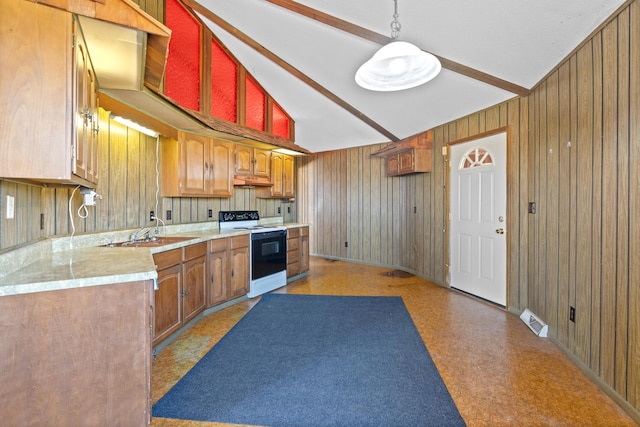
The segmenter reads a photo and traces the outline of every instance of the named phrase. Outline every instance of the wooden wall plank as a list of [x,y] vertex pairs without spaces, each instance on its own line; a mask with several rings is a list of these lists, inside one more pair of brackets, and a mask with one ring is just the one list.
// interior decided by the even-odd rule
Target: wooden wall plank
[[544,313],[544,317],[548,319],[548,307],[546,306],[548,289],[547,276],[547,265],[548,249],[547,220],[549,208],[549,202],[547,166],[548,158],[548,130],[547,123],[548,113],[547,109],[548,105],[547,93],[548,89],[548,81],[544,81],[540,86],[540,90],[536,92],[537,126],[537,143],[535,147],[535,156],[534,160],[538,166],[538,171],[536,181],[536,200],[539,200],[540,205],[536,215],[536,239],[537,243],[536,260],[537,265],[536,272],[538,284],[536,291],[536,310],[540,313]]
[[141,212],[145,206],[141,206],[140,177],[141,150],[140,147],[141,140],[140,133],[136,132],[127,132],[126,149],[126,169],[124,173],[126,181],[125,206],[125,218],[126,228],[136,228],[140,221]]
[[128,132],[126,127],[110,120],[109,125],[109,169],[108,174],[109,178],[108,199],[108,226],[110,230],[124,229],[127,228],[126,208],[126,192],[122,190],[127,188],[126,177],[127,153],[126,154]]
[[616,297],[616,257],[617,235],[616,231],[617,213],[617,63],[617,19],[604,28],[602,33],[603,43],[603,138],[607,144],[603,144],[602,161],[602,239],[601,246],[602,260],[601,281],[607,285],[602,287],[601,296],[601,317],[600,375],[609,385],[614,383],[615,373]]
[[[527,176],[528,184],[528,200],[534,202],[538,203],[539,199],[538,187],[539,171],[537,170],[536,153],[538,129],[535,124],[538,120],[538,96],[540,90],[538,87],[529,97],[529,108],[528,115],[531,119],[532,124],[528,137],[530,142],[528,146],[529,172]],[[527,218],[528,230],[527,240],[532,244],[529,246],[527,264],[530,267],[527,282],[531,284],[527,290],[527,303],[529,308],[536,312],[540,312],[540,305],[537,297],[538,295],[539,284],[536,280],[538,245],[539,240],[537,239],[538,227],[538,215],[532,215]]]
[[569,221],[571,209],[571,191],[569,186],[571,171],[571,153],[570,96],[570,65],[568,61],[558,69],[559,82],[559,138],[558,155],[559,169],[558,180],[560,184],[558,190],[558,215],[559,219],[558,242],[558,288],[557,292],[558,300],[557,304],[558,310],[557,315],[558,321],[556,336],[559,341],[567,345],[570,339],[570,325],[567,319],[569,320],[571,263],[571,238],[571,222]]
[[[577,182],[577,95],[577,62],[574,55],[569,61],[569,102],[570,106],[568,119],[570,128],[569,137],[570,146],[569,167],[569,198],[570,202],[569,209],[568,221],[570,225],[569,230],[569,272],[568,283],[569,295],[568,299],[570,306],[576,307],[576,263],[578,247],[576,244],[577,238],[577,205],[577,198],[576,194]],[[568,347],[572,353],[575,353],[576,345],[576,330],[575,323],[569,323],[569,330]]]
[[[640,259],[640,230],[637,213],[640,209],[640,146],[640,3],[636,1],[630,5],[630,14],[632,18],[629,29],[630,48],[629,69],[629,106],[630,121],[629,138],[630,143],[629,156],[629,182],[637,184],[630,187],[629,200],[629,211],[635,213],[634,226],[630,227],[629,234],[629,259],[634,260]],[[628,297],[629,305],[628,328],[627,382],[628,386],[627,394],[628,400],[634,408],[640,408],[640,267],[637,261],[629,264],[629,292]]]
[[597,35],[593,40],[593,67],[592,86],[593,90],[592,113],[592,135],[593,153],[592,164],[592,194],[591,211],[592,215],[591,232],[591,305],[590,309],[591,317],[591,322],[589,326],[590,340],[590,368],[599,375],[600,369],[601,315],[601,262],[602,256],[601,245],[602,237],[601,233],[602,217],[602,150],[603,146],[602,135],[602,91],[603,87],[602,76],[602,44],[601,35]]
[[558,189],[560,185],[559,176],[559,152],[560,146],[559,141],[558,118],[558,73],[554,73],[548,78],[546,88],[547,109],[545,158],[547,163],[546,179],[548,183],[545,190],[546,198],[545,204],[546,222],[545,229],[547,250],[545,257],[546,276],[545,281],[545,306],[546,322],[556,331],[558,327],[558,281],[559,259],[558,249],[559,222],[560,218],[558,214]]
[[[615,389],[621,396],[627,396],[628,390],[628,336],[633,333],[629,330],[629,308],[627,303],[629,296],[629,268],[630,264],[629,247],[630,220],[629,193],[629,154],[630,142],[629,138],[630,120],[629,114],[630,108],[630,82],[629,77],[630,67],[629,58],[630,36],[629,32],[630,20],[629,7],[618,16],[618,111],[617,117],[618,131],[618,144],[617,163],[618,181],[617,254],[617,285],[616,328],[616,372]],[[640,20],[640,16],[634,15],[634,21]],[[640,327],[637,323],[633,328]],[[640,118],[634,117],[637,122]]]
[[593,189],[592,175],[593,149],[593,62],[592,43],[587,43],[577,54],[578,88],[578,129],[576,149],[577,153],[577,223],[576,296],[576,354],[585,364],[590,365],[590,332],[591,320],[590,316],[591,294],[591,236]]

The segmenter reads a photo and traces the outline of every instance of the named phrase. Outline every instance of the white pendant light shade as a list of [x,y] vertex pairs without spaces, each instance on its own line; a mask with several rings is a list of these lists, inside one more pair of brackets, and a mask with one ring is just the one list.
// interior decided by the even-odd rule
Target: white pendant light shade
[[355,77],[356,83],[363,88],[375,91],[397,91],[416,87],[433,79],[441,71],[441,65],[438,59],[433,55],[423,51],[410,43],[401,41],[393,41],[380,49],[366,62],[357,70]]

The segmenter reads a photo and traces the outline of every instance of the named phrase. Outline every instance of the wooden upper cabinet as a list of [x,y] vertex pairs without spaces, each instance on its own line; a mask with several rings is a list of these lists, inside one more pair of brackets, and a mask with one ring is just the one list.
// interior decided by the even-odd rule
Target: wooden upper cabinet
[[235,175],[250,176],[264,178],[269,178],[270,174],[271,158],[271,152],[246,146],[237,145],[235,149]]
[[3,0],[0,18],[0,45],[6,54],[0,55],[0,68],[2,72],[2,83],[0,87],[0,140],[0,177],[27,180],[43,183],[78,184],[94,188],[97,181],[97,84],[82,34],[72,14],[58,9],[23,0]]
[[233,144],[217,140],[211,140],[210,146],[211,152],[209,171],[210,195],[217,197],[231,197],[233,193],[232,177],[233,173],[232,168],[234,146]]
[[295,196],[294,186],[295,168],[294,166],[295,162],[293,157],[276,152],[272,152],[271,157],[270,180],[273,185],[270,187],[256,188],[256,197],[261,198],[290,198]]
[[232,166],[233,144],[183,132],[179,132],[178,140],[163,137],[161,145],[162,197],[178,197],[182,196],[199,197],[231,197],[233,191],[231,170]]
[[373,156],[385,158],[387,176],[394,176],[425,172],[430,172],[432,168],[432,131],[427,131],[399,142],[390,144],[378,151],[372,154]]
[[284,197],[295,197],[295,159],[291,156],[283,155],[283,173],[284,177],[283,188],[283,192]]

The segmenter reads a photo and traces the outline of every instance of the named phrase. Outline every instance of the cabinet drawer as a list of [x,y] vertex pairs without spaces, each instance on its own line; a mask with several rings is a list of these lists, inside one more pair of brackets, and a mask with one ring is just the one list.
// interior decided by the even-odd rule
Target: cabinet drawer
[[240,236],[230,237],[230,245],[231,249],[241,248],[242,247],[248,247],[249,245],[249,235],[244,235]]
[[300,230],[300,235],[304,237],[305,236],[309,236],[309,227],[307,226],[305,227],[301,227]]
[[287,264],[289,264],[299,262],[300,258],[300,254],[299,251],[295,250],[297,251],[291,251],[287,252]]
[[210,242],[209,249],[210,253],[221,252],[225,251],[228,249],[229,245],[229,238],[220,238],[218,239],[214,239],[210,240]]
[[202,242],[197,244],[191,245],[184,247],[184,256],[183,260],[186,261],[202,256],[206,255],[207,246],[206,242]]
[[291,228],[287,230],[289,240],[290,239],[299,237],[300,233],[300,228]]
[[287,251],[297,251],[299,247],[299,238],[295,238],[291,239],[291,238],[287,240]]
[[158,270],[160,270],[176,265],[181,264],[182,260],[182,249],[174,249],[167,251],[153,254],[153,258]]
[[300,264],[299,262],[295,262],[287,265],[287,277],[291,277],[300,274]]

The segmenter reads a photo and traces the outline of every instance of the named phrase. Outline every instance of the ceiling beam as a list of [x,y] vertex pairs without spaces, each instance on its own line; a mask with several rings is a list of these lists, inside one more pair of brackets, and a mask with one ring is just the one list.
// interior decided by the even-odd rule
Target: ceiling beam
[[375,121],[354,107],[284,60],[260,44],[250,37],[233,26],[217,15],[194,0],[183,0],[183,3],[209,20],[239,40],[255,50],[291,74],[358,118],[393,142],[399,141],[399,138]]
[[[390,43],[393,39],[365,28],[309,7],[291,0],[265,0],[268,2],[281,7],[290,11],[304,16],[361,38],[383,45]],[[429,52],[438,58],[443,68],[520,96],[529,96],[530,90],[518,85],[448,59],[433,53]]]

